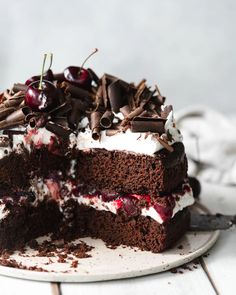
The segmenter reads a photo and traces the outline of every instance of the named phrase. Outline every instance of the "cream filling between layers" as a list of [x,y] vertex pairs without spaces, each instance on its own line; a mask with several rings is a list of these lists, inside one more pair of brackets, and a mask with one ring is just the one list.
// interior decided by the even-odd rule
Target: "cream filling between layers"
[[[118,209],[120,209],[119,202],[116,200],[108,202],[103,201],[99,196],[90,197],[86,197],[80,196],[79,197],[75,197],[75,199],[79,204],[91,207],[99,211],[108,211],[114,213],[112,214],[117,214]],[[175,200],[175,204],[171,218],[173,218],[176,214],[177,213],[185,208],[194,204],[194,199],[193,194],[191,188],[189,192],[187,191],[186,190],[184,194],[172,194]],[[141,216],[149,217],[153,219],[159,223],[162,224],[164,221],[161,215],[155,210],[154,206],[146,207],[141,209]]]

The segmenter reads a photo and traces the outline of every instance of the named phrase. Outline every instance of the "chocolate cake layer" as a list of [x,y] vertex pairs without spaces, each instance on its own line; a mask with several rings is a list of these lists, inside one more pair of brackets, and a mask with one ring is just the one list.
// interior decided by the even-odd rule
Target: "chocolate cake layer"
[[7,207],[10,212],[0,223],[0,249],[12,249],[10,250],[18,249],[24,246],[30,240],[54,231],[58,230],[62,215],[56,202],[54,201],[44,201],[38,203],[37,207],[32,205],[29,201],[22,204],[13,204],[9,203]]
[[26,190],[30,187],[30,180],[36,176],[45,178],[50,176],[52,172],[57,171],[61,171],[62,177],[66,176],[69,169],[70,162],[68,158],[57,155],[50,153],[46,147],[42,147],[44,148],[38,149],[32,148],[31,152],[24,148],[22,149],[20,153],[14,151],[0,160],[0,198],[3,196],[11,196],[13,191]]
[[185,233],[189,226],[190,216],[188,209],[185,209],[177,213],[175,217],[167,222],[162,224],[160,224],[148,217],[139,216],[128,218],[126,216],[116,215],[110,212],[102,211],[98,211],[90,207],[76,204],[76,203],[70,205],[73,207],[76,214],[74,221],[74,227],[75,233],[81,237],[90,236],[94,238],[100,238],[107,243],[114,246],[124,245],[141,248],[139,249],[155,252],[160,252],[170,247]]
[[162,192],[170,192],[178,186],[187,176],[187,160],[185,154],[183,143],[176,143],[173,145],[174,151],[170,152],[164,149],[152,156],[116,151],[109,151],[102,149],[92,149],[79,152],[77,174],[82,183],[89,187],[102,191],[116,192],[120,193],[147,194],[154,196],[158,195]]

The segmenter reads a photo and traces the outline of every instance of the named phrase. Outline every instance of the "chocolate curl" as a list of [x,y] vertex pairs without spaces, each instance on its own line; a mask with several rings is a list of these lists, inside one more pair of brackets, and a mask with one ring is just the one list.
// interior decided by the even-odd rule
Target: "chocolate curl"
[[72,128],[77,128],[78,125],[81,118],[85,113],[89,106],[88,102],[87,101],[83,101],[77,98],[70,98],[69,100],[71,104],[71,111],[69,112],[68,119],[69,124],[72,125]]
[[3,95],[6,100],[7,98],[7,100],[12,98],[12,97],[9,90],[7,90],[9,89],[5,90]]
[[28,122],[30,127],[33,128],[35,128],[37,124],[37,122],[36,117],[31,117]]
[[61,85],[62,88],[65,89],[65,93],[70,93],[72,97],[83,99],[94,99],[94,95],[88,91],[81,88],[75,86],[67,82],[63,82]]
[[69,128],[67,117],[55,117],[54,119],[53,117],[53,121],[54,123],[66,128]]
[[167,118],[169,114],[173,109],[172,105],[169,105],[165,106],[163,110],[161,112],[161,117],[165,119]]
[[4,119],[5,118],[10,114],[16,110],[16,108],[12,107],[10,108],[6,108],[0,109],[0,120]]
[[11,122],[12,123],[21,121],[19,122],[25,122],[25,120],[26,116],[30,114],[31,113],[31,109],[27,107],[23,107],[25,108],[22,108],[13,112],[8,116],[6,116],[8,117],[4,120],[9,123]]
[[103,115],[100,120],[100,124],[103,128],[107,128],[106,129],[111,127],[113,122],[114,115],[112,111],[107,110]]
[[129,105],[126,105],[120,108],[120,112],[122,113],[125,118],[131,113],[131,111]]
[[26,115],[25,119],[26,123],[29,123],[30,127],[34,128],[35,127],[39,128],[44,127],[45,127],[46,123],[52,118],[47,114],[41,114],[35,113],[31,113],[27,115]]
[[4,104],[4,105],[6,108],[15,107],[19,105],[20,105],[20,104],[23,100],[23,96],[22,98],[18,99],[20,98],[14,98],[16,99],[11,98],[11,99],[5,101]]
[[57,74],[53,73],[53,78],[55,81],[62,82],[65,80],[64,73],[55,73]]
[[97,92],[96,93],[95,101],[96,103],[96,107],[95,111],[96,110],[101,106],[103,105],[103,87],[100,85],[98,88]]
[[141,80],[138,84],[136,88],[139,89],[142,85],[146,83],[146,79],[145,78]]
[[144,105],[141,105],[138,107],[130,113],[128,115],[126,118],[129,120],[133,119],[134,117],[138,116],[144,111],[143,106]]
[[57,87],[56,89],[56,93],[58,102],[58,105],[60,105],[64,103],[66,99],[65,95],[63,91],[63,89]]
[[64,102],[63,104],[55,108],[49,112],[50,115],[54,117],[57,116],[65,115],[66,114],[70,111],[71,111],[72,107],[71,104],[67,103],[69,102]]
[[102,78],[102,94],[105,108],[107,108],[108,104],[108,100],[107,85],[107,81],[106,74],[104,74]]
[[135,117],[131,122],[131,131],[134,132],[152,132],[162,134],[165,132],[164,125],[166,120],[160,119],[140,117]]
[[95,140],[99,140],[100,138],[100,120],[102,115],[101,113],[96,111],[97,112],[92,112],[91,115],[90,121],[92,133],[92,138]]
[[87,68],[87,70],[92,80],[98,85],[100,85],[101,84],[100,80],[96,74],[91,68]]
[[62,138],[67,140],[68,139],[70,134],[71,134],[71,130],[67,128],[63,128],[65,127],[59,125],[52,122],[47,122],[45,126],[47,130],[57,135]]
[[20,121],[8,122],[5,120],[4,120],[0,122],[0,129],[5,129],[9,128],[18,127],[19,125],[23,125],[24,124],[24,120]]
[[159,106],[164,104],[166,98],[165,97],[161,95],[160,91],[157,85],[155,85],[155,89],[158,95],[156,97],[157,101],[159,104]]
[[159,137],[160,136],[156,134],[155,136],[156,138],[164,148],[166,148],[169,152],[173,152],[174,150],[174,148],[165,141]]
[[13,86],[12,90],[15,92],[23,91],[25,93],[27,90],[28,86],[24,84],[19,83],[15,83]]
[[123,103],[122,100],[123,100],[122,97],[120,81],[118,80],[117,80],[113,82],[108,86],[108,95],[112,111],[115,111],[113,112],[118,113]]
[[140,97],[146,87],[146,80],[144,79],[138,84],[137,89],[137,91],[134,96],[135,105],[138,106],[140,102]]
[[107,137],[108,136],[112,136],[122,131],[118,130],[119,129],[108,129],[105,131]]
[[3,102],[4,98],[4,93],[1,93],[0,96],[0,104]]

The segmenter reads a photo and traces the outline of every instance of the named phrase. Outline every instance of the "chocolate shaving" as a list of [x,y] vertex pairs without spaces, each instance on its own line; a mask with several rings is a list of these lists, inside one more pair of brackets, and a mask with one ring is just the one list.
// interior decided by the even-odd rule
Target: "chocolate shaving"
[[66,102],[64,102],[64,103],[50,111],[49,114],[53,117],[60,116],[66,114],[70,111],[71,111],[72,107],[70,103]]
[[22,108],[13,112],[8,116],[6,117],[5,121],[9,123],[11,122],[12,123],[20,121],[26,122],[25,121],[26,116],[30,114],[31,113],[31,109],[29,107],[25,107],[23,108]]
[[161,119],[144,117],[135,117],[131,122],[131,131],[134,132],[152,132],[162,134],[165,132],[164,124],[165,126],[165,120]]
[[71,110],[69,114],[68,115],[68,121],[72,128],[75,129],[76,129],[78,125],[80,120],[85,113],[86,111],[89,107],[89,105],[87,101],[83,101],[77,98],[70,98],[71,108]]
[[137,88],[137,92],[135,94],[134,99],[136,107],[140,104],[140,98],[142,93],[146,87],[146,83],[145,85],[146,80],[144,78],[139,84]]
[[6,108],[15,107],[17,106],[22,102],[23,98],[22,96],[22,98],[18,99],[20,98],[17,98],[13,99],[13,98],[7,100],[3,103]]
[[11,95],[9,89],[8,89],[4,91],[3,97],[6,99],[11,99],[12,96]]
[[102,114],[101,113],[96,111],[97,112],[92,112],[91,114],[90,121],[91,119],[90,123],[92,132],[92,138],[95,140],[99,140],[100,138],[100,120],[102,116]]
[[72,132],[70,129],[66,128],[63,128],[65,127],[59,125],[52,122],[47,122],[45,126],[47,130],[63,138],[64,139],[68,140],[69,136]]
[[62,88],[65,89],[65,93],[70,93],[72,97],[83,99],[93,99],[94,97],[94,95],[88,91],[73,85],[67,82],[63,82],[61,85]]
[[28,87],[27,85],[19,83],[15,83],[13,86],[12,90],[15,92],[17,92],[21,91],[26,92]]
[[162,139],[158,136],[160,135],[155,135],[156,139],[160,142],[161,145],[169,151],[172,152],[174,151],[174,148]]
[[103,114],[103,115],[100,120],[100,124],[103,128],[107,128],[106,129],[111,127],[112,125],[113,120],[114,116],[113,112],[108,110]]
[[168,105],[166,106],[165,106],[161,112],[161,117],[165,119],[167,118],[170,113],[173,109],[172,105]]
[[6,120],[4,120],[0,122],[0,129],[6,129],[10,128],[17,127],[24,124],[24,120],[11,122],[6,122]]
[[53,79],[56,81],[63,82],[65,78],[64,75],[64,73],[55,73],[57,74],[53,73]]
[[108,104],[108,100],[107,85],[106,74],[104,74],[102,78],[102,92],[104,104],[105,108],[107,108]]
[[127,117],[123,120],[121,125],[123,126],[127,124],[129,121],[130,120],[137,116],[139,116],[144,110],[142,105],[141,105],[138,107],[130,113],[129,113]]
[[120,132],[120,130],[116,129],[107,129],[105,132],[106,136],[112,136]]
[[125,118],[129,115],[131,111],[129,105],[126,105],[120,108],[120,112],[122,113]]
[[92,80],[98,85],[100,85],[101,84],[100,80],[96,74],[91,68],[87,68],[87,70]]
[[120,109],[123,105],[122,89],[119,80],[117,80],[113,82],[108,86],[108,95],[112,111],[113,111],[116,113],[118,113]]
[[10,114],[16,110],[16,108],[12,107],[8,108],[6,108],[0,109],[0,120],[4,119]]
[[97,93],[96,91],[96,96],[95,100],[96,104],[96,109],[94,110],[98,110],[103,104],[104,103],[103,98],[103,87],[100,85],[98,88]]

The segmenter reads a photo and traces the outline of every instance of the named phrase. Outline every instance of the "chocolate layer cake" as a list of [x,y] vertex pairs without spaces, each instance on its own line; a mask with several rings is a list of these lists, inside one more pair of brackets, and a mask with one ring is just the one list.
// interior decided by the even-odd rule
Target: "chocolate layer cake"
[[105,73],[100,79],[91,69],[69,66],[63,73],[55,74],[49,69],[42,77],[34,76],[22,84],[18,83],[0,95],[0,249],[18,249],[32,239],[48,233],[62,236],[79,237],[89,236],[102,239],[109,244],[135,246],[143,250],[159,252],[171,247],[185,232],[189,225],[189,214],[188,207],[193,204],[194,200],[187,176],[187,161],[181,135],[175,124],[172,107],[164,105],[165,99],[157,88],[151,90],[143,79],[137,86]]

